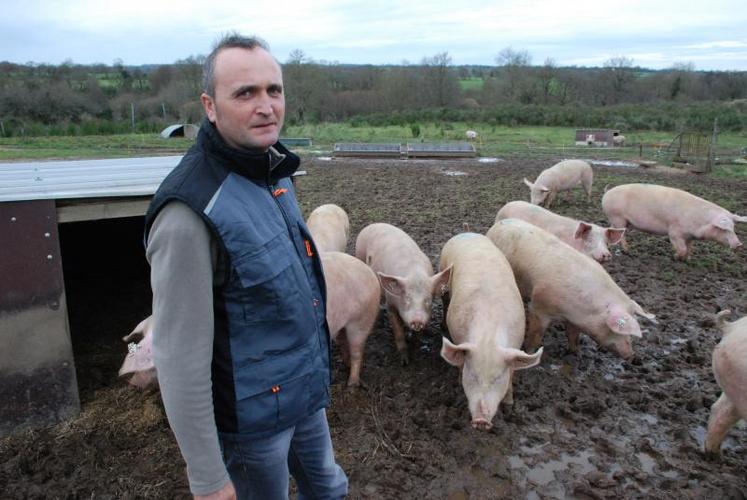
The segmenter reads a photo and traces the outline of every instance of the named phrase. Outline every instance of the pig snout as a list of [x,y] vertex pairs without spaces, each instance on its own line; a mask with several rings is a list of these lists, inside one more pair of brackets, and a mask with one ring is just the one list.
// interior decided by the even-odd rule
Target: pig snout
[[473,428],[481,430],[489,430],[493,427],[492,420],[492,416],[493,412],[490,411],[488,402],[480,400],[472,416],[471,424]]
[[598,262],[607,262],[611,260],[611,253],[608,251],[603,251],[605,252],[600,252],[593,256]]
[[488,431],[492,428],[492,423],[483,417],[480,417],[472,419],[471,426],[475,429]]
[[628,341],[619,342],[614,344],[613,347],[615,351],[622,358],[627,361],[631,361],[634,356],[634,352],[633,349],[632,344],[629,339]]
[[423,321],[417,320],[418,321],[414,321],[410,322],[409,326],[411,330],[418,332],[422,330],[424,328],[425,324]]

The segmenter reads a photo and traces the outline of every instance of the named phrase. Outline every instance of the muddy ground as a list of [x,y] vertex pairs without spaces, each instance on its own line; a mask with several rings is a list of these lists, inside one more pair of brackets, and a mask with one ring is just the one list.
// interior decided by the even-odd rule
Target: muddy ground
[[[514,411],[498,415],[490,432],[473,430],[457,370],[439,358],[441,305],[437,302],[429,329],[410,338],[411,365],[401,367],[388,323],[382,314],[366,346],[362,377],[368,389],[350,390],[344,386],[347,375],[337,348],[334,352],[334,387],[329,416],[337,458],[350,478],[350,498],[532,498],[744,498],[747,494],[747,426],[742,422],[729,433],[720,458],[708,458],[701,452],[710,406],[720,394],[710,368],[711,352],[719,337],[711,316],[721,308],[733,309],[732,319],[747,314],[747,252],[735,253],[712,242],[696,242],[690,262],[674,262],[667,238],[630,233],[631,253],[615,255],[606,267],[624,291],[658,317],[659,325],[644,323],[644,337],[635,342],[636,359],[626,363],[583,336],[579,355],[568,354],[562,327],[553,327],[545,336],[545,353],[539,367],[516,373]],[[75,420],[42,430],[27,431],[0,440],[0,489],[3,498],[180,498],[188,495],[183,463],[171,434],[157,392],[141,393],[115,377],[127,350],[120,337],[151,312],[147,269],[140,246],[141,221],[133,219],[112,222],[77,223],[61,227],[70,319],[83,412]],[[322,203],[337,203],[350,213],[352,239],[368,223],[384,220],[409,232],[436,264],[441,246],[467,222],[473,231],[486,232],[503,203],[529,197],[521,177],[533,178],[553,160],[510,160],[487,163],[471,160],[314,160],[305,161],[307,176],[297,180],[299,199],[306,214]],[[603,224],[600,202],[603,186],[642,181],[684,188],[741,214],[747,213],[747,182],[616,167],[596,167],[593,203],[588,205],[580,189],[556,201],[557,212]],[[742,224],[737,233],[747,241],[747,227]]]

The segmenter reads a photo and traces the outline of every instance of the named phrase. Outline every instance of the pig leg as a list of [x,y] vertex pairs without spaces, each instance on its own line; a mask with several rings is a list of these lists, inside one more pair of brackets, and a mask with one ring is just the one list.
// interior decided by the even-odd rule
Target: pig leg
[[409,357],[405,335],[405,327],[396,309],[390,306],[387,311],[394,335],[396,346],[401,358],[401,362],[403,366],[409,364]]
[[581,330],[577,326],[570,323],[566,323],[566,333],[568,341],[568,348],[569,352],[576,353],[578,352],[578,347]]
[[712,405],[705,442],[704,444],[705,452],[713,454],[719,454],[721,444],[729,430],[740,418],[736,408],[726,395],[722,393],[718,400]]
[[450,302],[450,296],[449,292],[444,292],[441,297],[442,301],[442,305],[443,313],[441,325],[442,332],[448,333],[447,316],[449,306]]
[[587,200],[590,204],[592,200],[591,196],[592,192],[592,177],[590,174],[588,175],[583,176],[581,181],[584,189],[587,195]]
[[557,192],[553,190],[548,193],[548,195],[546,199],[545,208],[549,209],[554,201],[557,194]]
[[350,371],[348,381],[347,383],[348,387],[356,387],[361,385],[360,374],[362,364],[364,344],[367,336],[365,332],[351,332],[348,333],[349,357],[349,361]]
[[528,326],[526,332],[524,344],[527,352],[534,353],[539,346],[542,345],[542,337],[544,332],[550,324],[550,318],[541,314],[539,314],[530,309],[528,316]]
[[346,329],[343,329],[338,332],[333,340],[339,345],[340,350],[343,361],[346,367],[350,367],[350,348],[347,334]]
[[675,259],[683,260],[687,260],[689,253],[689,244],[687,240],[679,233],[670,232],[669,235],[670,241],[674,249],[675,253]]

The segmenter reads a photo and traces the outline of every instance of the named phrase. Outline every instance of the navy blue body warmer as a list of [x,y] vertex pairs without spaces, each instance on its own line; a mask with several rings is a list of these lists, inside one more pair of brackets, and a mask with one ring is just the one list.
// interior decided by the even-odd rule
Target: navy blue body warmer
[[214,311],[214,348],[212,366],[213,396],[217,428],[221,432],[257,436],[268,435],[292,426],[300,419],[329,404],[330,364],[329,332],[325,317],[325,285],[320,260],[297,204],[290,176],[298,167],[299,159],[278,143],[266,154],[252,154],[238,151],[226,145],[212,124],[205,121],[196,143],[159,187],[146,216],[146,237],[160,209],[172,200],[180,200],[202,217],[220,247],[219,267],[226,278],[213,289]]

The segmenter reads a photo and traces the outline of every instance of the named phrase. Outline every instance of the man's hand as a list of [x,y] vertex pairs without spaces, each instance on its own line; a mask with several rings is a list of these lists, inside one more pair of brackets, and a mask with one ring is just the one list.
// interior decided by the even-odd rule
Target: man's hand
[[233,485],[230,480],[224,487],[217,491],[211,494],[207,495],[194,495],[194,500],[236,500],[236,493]]

